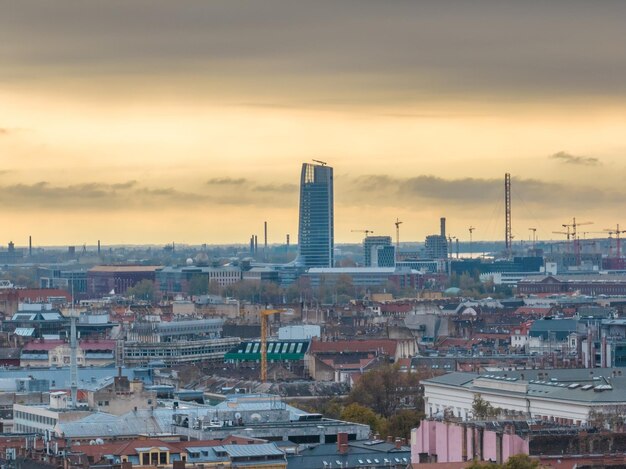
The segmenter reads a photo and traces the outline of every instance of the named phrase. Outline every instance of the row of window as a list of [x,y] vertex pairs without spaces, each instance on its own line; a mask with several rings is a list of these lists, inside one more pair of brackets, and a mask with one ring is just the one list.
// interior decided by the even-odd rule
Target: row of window
[[18,420],[17,419],[34,422],[47,425],[52,426],[56,425],[57,419],[41,415],[28,413],[21,411],[14,411],[14,419]]
[[197,348],[186,348],[181,350],[168,348],[168,349],[163,348],[155,349],[125,349],[125,356],[129,358],[144,357],[167,357],[184,356],[203,355],[221,353],[226,353],[233,345],[226,345],[224,346],[220,346]]

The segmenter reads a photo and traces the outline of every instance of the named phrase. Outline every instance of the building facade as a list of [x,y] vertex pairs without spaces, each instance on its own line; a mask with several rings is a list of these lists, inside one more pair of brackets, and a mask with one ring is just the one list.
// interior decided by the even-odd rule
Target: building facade
[[116,294],[125,294],[128,288],[134,287],[138,283],[144,280],[155,281],[156,271],[162,268],[161,266],[127,265],[102,265],[91,268],[87,273],[87,279],[88,295],[97,297],[107,295],[113,292]]
[[322,164],[314,164],[304,163],[302,166],[300,186],[299,227],[299,260],[306,267],[332,267],[334,263],[334,206],[333,183],[333,168]]
[[[373,251],[376,251],[379,247],[390,246],[392,241],[390,236],[368,236],[363,240],[364,252],[364,267],[379,267],[378,263],[373,262]],[[378,258],[377,254],[374,254],[374,256]]]
[[192,294],[193,284],[199,281],[207,287],[213,282],[223,287],[239,282],[242,278],[242,270],[238,267],[207,267],[193,266],[179,267],[175,266],[162,268],[156,272],[156,290],[162,295],[182,294],[187,295]]

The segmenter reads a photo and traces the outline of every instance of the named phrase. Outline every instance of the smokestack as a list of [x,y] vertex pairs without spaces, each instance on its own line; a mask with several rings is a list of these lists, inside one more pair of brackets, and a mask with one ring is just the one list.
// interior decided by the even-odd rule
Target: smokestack
[[250,241],[249,242],[250,246],[249,251],[250,249],[250,255],[253,256],[254,254],[254,235],[251,235]]
[[99,239],[97,245],[97,251],[99,257],[101,253],[101,243]]
[[254,235],[254,255],[257,255],[258,251],[258,239],[257,235]]
[[32,236],[29,235],[29,257],[32,257]]
[[286,240],[287,250],[288,252],[290,245],[290,235],[288,234],[286,236]]
[[267,250],[268,246],[267,237],[267,221],[265,221],[264,224],[264,260],[267,260]]
[[337,449],[340,454],[344,454],[347,452],[348,448],[348,433],[343,432],[339,432],[338,434],[337,432]]
[[440,232],[441,236],[445,238],[446,236],[446,219],[445,217],[441,217],[440,220]]

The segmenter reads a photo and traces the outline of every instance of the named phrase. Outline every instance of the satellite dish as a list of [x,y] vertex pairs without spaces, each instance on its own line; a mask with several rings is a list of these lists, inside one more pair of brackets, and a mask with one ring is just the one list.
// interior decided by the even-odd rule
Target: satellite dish
[[240,419],[241,417],[241,413],[237,412],[236,414],[235,412],[235,417],[236,419]]
[[96,441],[94,440],[90,440],[89,445],[92,446],[96,445]]
[[104,444],[104,440],[101,438],[97,438],[95,441],[97,445],[102,445]]
[[260,422],[262,418],[260,414],[256,413],[255,413],[251,415],[251,420],[254,422]]

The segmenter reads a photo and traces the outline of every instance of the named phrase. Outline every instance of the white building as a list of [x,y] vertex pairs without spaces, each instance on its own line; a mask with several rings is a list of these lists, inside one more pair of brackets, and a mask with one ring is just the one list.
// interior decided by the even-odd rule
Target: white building
[[453,412],[455,416],[465,419],[471,418],[474,398],[479,395],[494,407],[529,417],[551,420],[564,423],[585,424],[589,419],[590,411],[614,413],[626,406],[626,376],[620,368],[593,368],[583,369],[525,370],[495,372],[486,374],[455,372],[423,381],[426,414],[432,416],[442,413],[446,410]]

